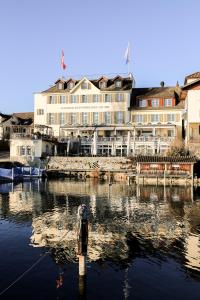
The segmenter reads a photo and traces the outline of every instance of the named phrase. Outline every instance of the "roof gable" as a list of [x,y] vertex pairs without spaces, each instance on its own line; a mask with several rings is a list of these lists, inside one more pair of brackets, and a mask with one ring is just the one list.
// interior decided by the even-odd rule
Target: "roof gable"
[[185,90],[200,89],[200,78],[198,79],[196,79],[196,80],[189,83],[185,85],[184,85],[182,89]]
[[[74,88],[71,89],[70,93],[74,93],[75,92],[79,89],[81,88],[81,86],[84,82],[88,83],[90,87],[89,89],[91,90],[91,88],[92,88],[99,92],[99,90],[87,77],[83,77],[74,87]],[[82,90],[84,91],[88,90],[86,89]]]
[[187,83],[187,80],[190,79],[200,79],[200,72],[197,72],[193,73],[189,75],[188,74],[185,78],[184,85],[188,84]]

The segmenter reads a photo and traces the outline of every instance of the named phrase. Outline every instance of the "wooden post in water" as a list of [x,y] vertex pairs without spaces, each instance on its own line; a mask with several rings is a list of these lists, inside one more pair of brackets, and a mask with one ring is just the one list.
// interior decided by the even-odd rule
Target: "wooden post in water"
[[78,246],[78,250],[77,254],[79,259],[79,276],[85,276],[86,274],[86,260],[87,254],[88,234],[88,214],[87,207],[85,204],[81,204],[78,208],[78,225],[77,236]]
[[86,292],[86,263],[87,255],[88,235],[88,212],[87,207],[85,204],[81,204],[78,208],[77,219],[77,236],[78,248],[77,255],[79,259],[79,294],[81,299],[84,299]]

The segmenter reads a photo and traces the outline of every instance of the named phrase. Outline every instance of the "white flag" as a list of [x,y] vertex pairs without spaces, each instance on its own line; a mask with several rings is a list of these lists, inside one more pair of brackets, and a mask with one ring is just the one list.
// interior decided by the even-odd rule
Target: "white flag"
[[126,63],[127,65],[130,61],[130,44],[129,42],[125,52],[124,58],[125,58]]

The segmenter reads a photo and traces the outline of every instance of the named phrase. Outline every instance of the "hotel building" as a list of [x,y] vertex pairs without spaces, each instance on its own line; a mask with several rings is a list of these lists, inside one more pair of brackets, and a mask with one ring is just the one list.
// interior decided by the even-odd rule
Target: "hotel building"
[[85,77],[79,80],[71,78],[66,80],[62,79],[58,79],[52,87],[40,93],[35,93],[34,116],[35,126],[50,126],[53,130],[54,136],[56,136],[63,145],[63,154],[67,155],[70,153],[70,149],[74,149],[73,145],[80,144],[77,154],[128,156],[138,154],[157,154],[166,153],[170,148],[174,140],[182,140],[184,134],[182,116],[184,112],[184,99],[181,99],[181,89],[178,85],[173,87],[164,87],[164,82],[161,87],[151,88],[135,88],[135,84],[133,76],[131,74],[127,77],[117,76],[113,78],[108,78],[104,76],[91,80]]

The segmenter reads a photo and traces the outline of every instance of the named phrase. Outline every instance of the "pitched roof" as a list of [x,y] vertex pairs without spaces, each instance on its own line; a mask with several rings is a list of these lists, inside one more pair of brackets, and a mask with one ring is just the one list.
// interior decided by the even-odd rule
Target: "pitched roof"
[[3,122],[11,118],[11,115],[7,115],[7,114],[0,113],[0,115],[2,118],[2,122]]
[[[114,77],[109,79],[103,76],[102,76],[98,79],[94,79],[90,80],[88,79],[92,84],[98,88],[99,88],[99,81],[101,81],[103,79],[107,81],[107,85],[105,88],[101,88],[101,90],[105,91],[130,90],[132,89],[132,85],[133,79],[129,77],[125,77],[117,76]],[[48,89],[43,91],[42,93],[58,93],[69,92],[69,90],[67,85],[66,83],[70,80],[68,79],[64,81],[64,84],[63,89],[58,89],[57,85],[56,84],[51,87]],[[115,83],[116,78],[118,78],[119,77],[122,81],[122,87],[118,88],[116,88]],[[82,79],[78,80],[74,80],[76,86],[84,77]],[[69,79],[73,80],[72,78]],[[55,81],[58,82],[58,81],[59,80]]]
[[22,112],[24,113],[20,112],[22,113],[13,113],[13,117],[14,116],[18,118],[25,119],[32,119],[33,121],[34,117],[34,112]]
[[196,72],[194,73],[193,73],[189,75],[188,74],[185,78],[184,84],[186,84],[188,78],[189,79],[200,79],[200,72]]
[[193,156],[165,156],[167,157],[159,156],[138,156],[134,158],[137,162],[141,162],[156,163],[168,162],[185,163],[192,163],[196,162],[196,158]]
[[190,89],[191,87],[196,85],[200,85],[200,78],[197,79],[189,83],[184,85],[182,88],[184,90]]
[[132,91],[131,102],[131,106],[137,106],[137,100],[142,99],[161,98],[175,98],[179,97],[181,92],[181,88],[178,86],[175,86],[171,87],[158,87],[140,88],[133,88]]

